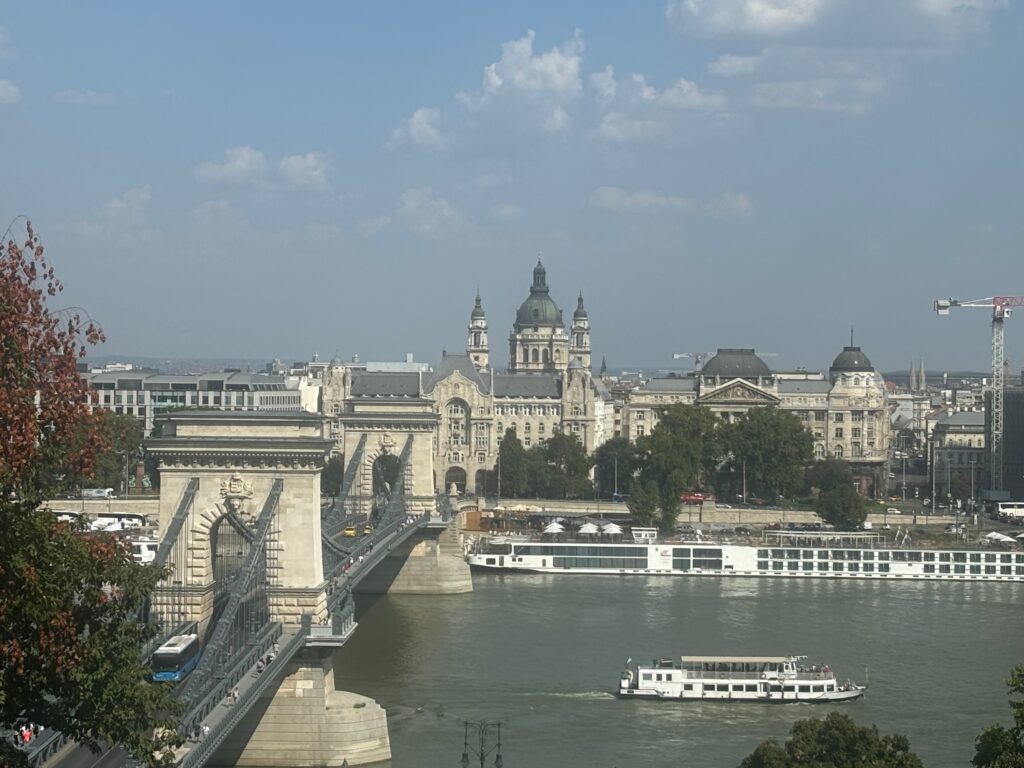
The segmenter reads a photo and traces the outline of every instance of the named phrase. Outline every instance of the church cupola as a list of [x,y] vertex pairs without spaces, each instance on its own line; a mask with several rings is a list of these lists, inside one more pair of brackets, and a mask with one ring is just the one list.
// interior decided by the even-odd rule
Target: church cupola
[[573,319],[570,338],[570,348],[569,352],[571,360],[578,362],[583,369],[591,370],[590,332],[589,319],[584,303],[582,292],[578,298],[576,310],[573,315]]
[[485,369],[489,366],[489,351],[487,334],[488,330],[486,316],[482,307],[481,298],[478,291],[475,300],[475,304],[471,314],[468,329],[467,353],[479,371]]

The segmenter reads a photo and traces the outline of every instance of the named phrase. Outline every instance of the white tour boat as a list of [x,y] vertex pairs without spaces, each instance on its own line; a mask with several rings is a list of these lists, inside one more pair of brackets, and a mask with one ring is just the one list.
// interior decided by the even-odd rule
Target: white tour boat
[[751,657],[729,656],[683,656],[677,664],[671,659],[655,660],[651,666],[635,665],[629,659],[620,681],[618,693],[621,697],[676,700],[757,702],[768,703],[830,703],[853,700],[863,696],[868,686],[838,681],[828,665],[807,663],[805,656]]
[[477,542],[465,556],[472,570],[572,574],[714,576],[896,580],[990,581],[1024,582],[1024,551],[1019,548],[976,547],[926,548],[888,541],[878,534],[827,532],[806,533],[766,532],[761,543],[745,543],[705,541],[592,540],[540,540],[521,537],[495,537]]

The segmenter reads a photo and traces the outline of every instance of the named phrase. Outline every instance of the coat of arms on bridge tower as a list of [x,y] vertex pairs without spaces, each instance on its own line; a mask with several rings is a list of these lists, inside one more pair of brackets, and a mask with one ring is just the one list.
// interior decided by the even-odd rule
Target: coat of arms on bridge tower
[[223,510],[239,516],[244,520],[248,520],[252,517],[244,508],[245,501],[252,498],[254,494],[252,484],[243,480],[240,474],[234,473],[230,478],[221,483],[220,495],[223,500]]
[[392,454],[395,446],[395,443],[389,432],[385,432],[380,440],[380,450],[382,455],[387,455]]

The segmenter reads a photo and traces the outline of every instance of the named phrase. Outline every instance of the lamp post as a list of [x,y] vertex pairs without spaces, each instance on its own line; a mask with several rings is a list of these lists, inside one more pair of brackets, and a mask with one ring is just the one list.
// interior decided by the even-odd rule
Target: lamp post
[[[501,751],[501,721],[491,722],[483,720],[475,722],[464,721],[464,749],[461,759],[461,768],[470,768],[470,753],[478,758],[480,768],[485,768],[486,758],[492,753],[496,753],[493,763],[496,768],[502,768],[503,762]],[[477,746],[471,746],[469,740],[469,733],[471,728],[475,730],[477,738]],[[496,743],[488,748],[487,744],[488,734],[493,730],[496,734]]]

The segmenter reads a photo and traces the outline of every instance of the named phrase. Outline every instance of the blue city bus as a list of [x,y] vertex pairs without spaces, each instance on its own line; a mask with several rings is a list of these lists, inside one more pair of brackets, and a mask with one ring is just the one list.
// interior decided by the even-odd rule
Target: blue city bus
[[150,663],[153,681],[181,681],[193,670],[199,661],[200,653],[198,634],[185,634],[172,637],[157,649],[153,655]]

